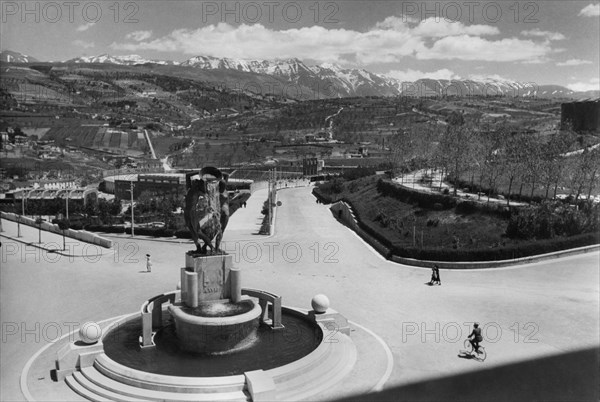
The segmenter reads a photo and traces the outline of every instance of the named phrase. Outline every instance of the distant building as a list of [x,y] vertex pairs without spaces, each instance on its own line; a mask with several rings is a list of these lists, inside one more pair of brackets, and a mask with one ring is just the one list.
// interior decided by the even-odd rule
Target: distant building
[[305,158],[303,161],[303,175],[306,176],[316,175],[318,171],[319,164],[318,163],[318,159],[316,158]]
[[114,193],[117,198],[122,199],[129,199],[131,196],[130,190],[132,181],[134,183],[133,194],[134,199],[138,198],[140,194],[147,192],[155,196],[163,196],[170,195],[177,196],[181,194],[185,194],[185,179],[183,175],[179,174],[139,174],[135,179],[128,177],[123,179],[119,178],[114,180]]
[[574,131],[580,132],[583,131],[600,131],[600,98],[592,100],[586,100],[564,103],[561,106],[561,123],[563,126],[568,122],[570,123]]
[[64,200],[68,197],[70,204],[79,204],[85,206],[90,203],[95,204],[98,198],[98,190],[90,188],[76,187],[56,189],[35,188],[31,187],[12,190],[5,193],[4,197],[0,197],[0,204],[9,204],[20,206],[23,199],[24,200],[26,208],[35,204],[43,205],[44,202],[60,199]]
[[[170,196],[177,197],[186,193],[185,173],[181,172],[177,173],[134,174],[128,174],[106,177],[99,187],[100,191],[115,195],[116,198],[128,200],[132,197],[130,191],[133,183],[133,196],[135,201],[144,192],[154,197]],[[253,180],[239,180],[230,178],[227,185],[228,191],[232,192],[238,190],[250,189]]]

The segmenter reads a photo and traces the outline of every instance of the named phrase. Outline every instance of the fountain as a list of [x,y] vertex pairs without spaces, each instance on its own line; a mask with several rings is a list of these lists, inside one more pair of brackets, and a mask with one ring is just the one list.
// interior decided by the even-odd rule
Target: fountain
[[180,284],[177,290],[154,296],[143,303],[140,313],[122,318],[101,329],[96,325],[83,325],[80,331],[80,340],[66,345],[58,352],[54,377],[67,383],[78,394],[92,400],[96,399],[255,400],[268,400],[308,398],[328,389],[351,371],[357,356],[356,348],[349,337],[350,328],[346,319],[330,307],[326,295],[316,295],[312,301],[312,311],[306,312],[282,306],[282,297],[264,290],[243,288],[240,270],[233,266],[233,258],[220,250],[220,242],[229,217],[226,185],[228,177],[215,168],[204,168],[197,174],[190,174],[186,177],[187,187],[185,215],[196,249],[185,253],[185,266],[180,269]]

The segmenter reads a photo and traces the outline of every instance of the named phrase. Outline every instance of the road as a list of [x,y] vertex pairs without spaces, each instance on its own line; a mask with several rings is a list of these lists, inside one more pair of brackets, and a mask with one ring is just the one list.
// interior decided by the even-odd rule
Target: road
[[[442,286],[425,286],[431,274],[428,269],[409,267],[386,261],[353,233],[334,219],[327,206],[316,203],[308,187],[279,191],[282,206],[277,208],[275,235],[267,238],[253,234],[256,226],[243,233],[238,225],[232,224],[233,231],[225,234],[224,243],[243,273],[243,286],[261,288],[282,295],[285,305],[309,309],[312,295],[324,292],[331,301],[331,306],[351,320],[372,330],[386,342],[393,354],[393,371],[380,398],[397,399],[398,394],[410,399],[528,399],[535,398],[580,399],[591,394],[597,401],[599,326],[599,256],[597,252],[517,267],[466,271],[440,270]],[[190,243],[163,242],[152,240],[119,240],[115,248],[98,257],[57,258],[46,253],[32,251],[15,242],[16,251],[6,252],[9,240],[3,238],[0,277],[0,309],[4,336],[0,345],[1,400],[23,400],[18,384],[19,374],[27,359],[46,343],[55,339],[57,330],[67,331],[69,324],[108,318],[137,311],[142,302],[151,296],[175,288],[184,259],[183,253],[192,247]],[[488,359],[483,363],[457,357],[474,320],[483,326]],[[260,219],[261,192],[239,217],[253,221],[246,215],[253,212]],[[151,274],[145,273],[144,254],[152,253],[153,269]],[[34,229],[24,237],[36,240],[38,232]],[[470,379],[475,372],[480,376],[475,383]]]

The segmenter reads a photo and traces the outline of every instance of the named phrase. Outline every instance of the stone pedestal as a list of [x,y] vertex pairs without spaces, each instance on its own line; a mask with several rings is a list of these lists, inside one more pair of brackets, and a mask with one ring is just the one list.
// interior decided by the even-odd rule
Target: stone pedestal
[[[185,267],[181,269],[181,303],[169,306],[169,311],[174,320],[180,347],[187,351],[208,354],[217,354],[226,353],[246,347],[255,340],[261,313],[261,308],[248,298],[242,300],[241,271],[233,267],[233,258],[229,255],[197,255],[192,252],[187,252]],[[227,314],[226,309],[240,308],[239,303],[246,303],[247,311]]]
[[198,303],[229,299],[232,297],[231,286],[231,277],[230,272],[233,266],[233,257],[227,254],[219,255],[196,255],[192,252],[187,252],[185,258],[185,273],[182,272],[182,299],[184,303],[191,307],[196,307]]

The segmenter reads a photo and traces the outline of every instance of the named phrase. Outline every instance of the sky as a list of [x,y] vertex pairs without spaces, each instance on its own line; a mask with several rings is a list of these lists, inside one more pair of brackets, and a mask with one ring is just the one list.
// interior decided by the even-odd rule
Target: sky
[[183,61],[198,55],[256,60],[297,57],[309,65],[332,63],[344,67],[361,68],[407,81],[423,78],[452,79],[481,79],[488,78],[526,83],[563,85],[575,91],[600,89],[600,4],[597,0],[575,1],[362,1],[355,0],[331,1],[296,0],[212,1],[148,0],[140,1],[10,1],[0,0],[0,46],[2,50],[18,51],[44,61],[61,61],[80,56],[136,54],[148,59]]

